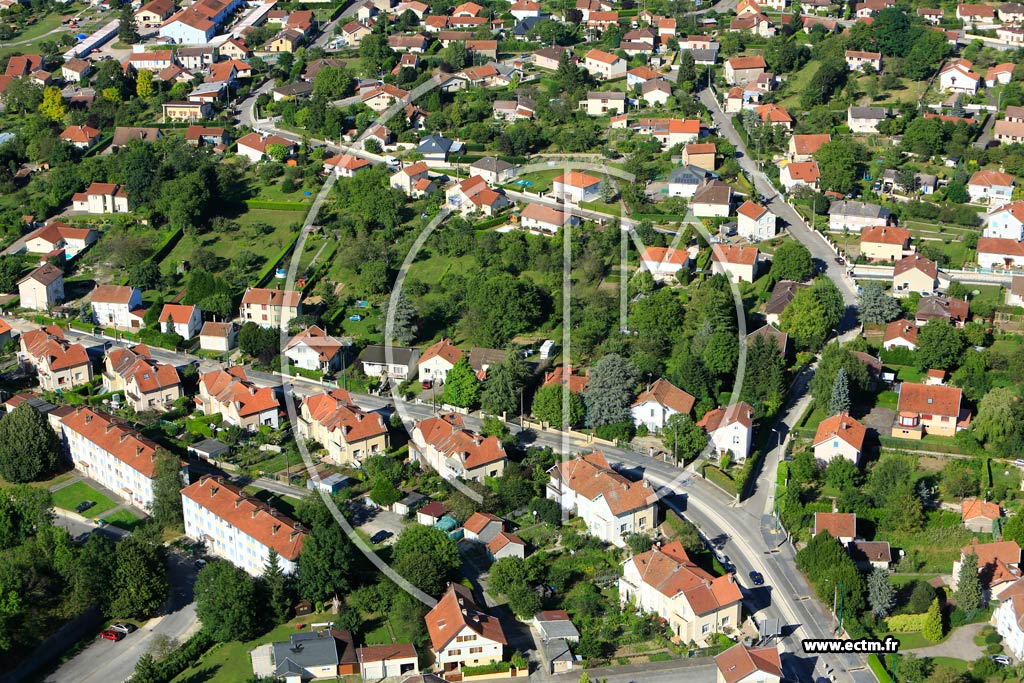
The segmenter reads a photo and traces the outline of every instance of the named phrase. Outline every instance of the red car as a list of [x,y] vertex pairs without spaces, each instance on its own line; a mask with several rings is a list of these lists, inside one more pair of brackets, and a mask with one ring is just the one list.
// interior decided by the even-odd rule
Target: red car
[[100,636],[104,639],[110,640],[115,642],[120,640],[124,638],[125,634],[119,631],[112,630],[108,629],[101,632]]

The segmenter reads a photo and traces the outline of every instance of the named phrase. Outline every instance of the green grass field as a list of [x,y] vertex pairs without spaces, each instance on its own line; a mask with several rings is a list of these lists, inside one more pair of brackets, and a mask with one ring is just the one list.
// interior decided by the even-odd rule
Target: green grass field
[[112,525],[126,530],[130,532],[145,521],[138,517],[130,510],[126,509],[122,509],[108,516],[104,516],[103,519]]
[[[207,249],[217,256],[229,261],[242,247],[252,251],[267,260],[276,257],[294,235],[293,225],[302,223],[305,214],[299,212],[258,209],[251,209],[234,219],[241,227],[238,231],[220,234],[211,232],[200,235],[186,234],[163,260],[162,269],[166,272],[173,270],[180,262],[189,260],[194,252],[200,248]],[[268,233],[257,227],[262,224],[269,226],[273,229]]]
[[80,481],[52,493],[52,500],[55,507],[72,511],[82,502],[88,500],[97,503],[82,514],[91,517],[101,516],[103,512],[112,508],[118,504],[84,481]]

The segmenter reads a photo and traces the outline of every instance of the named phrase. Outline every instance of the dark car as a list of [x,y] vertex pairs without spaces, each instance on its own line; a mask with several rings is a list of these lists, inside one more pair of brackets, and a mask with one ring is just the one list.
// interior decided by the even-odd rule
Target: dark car
[[756,571],[752,570],[749,574],[750,579],[755,585],[759,586],[764,584],[764,579],[763,575]]
[[391,537],[393,534],[392,532],[385,530],[381,530],[376,533],[371,537],[370,541],[374,544],[378,544]]
[[122,623],[118,622],[111,625],[110,630],[116,631],[122,633],[126,635],[131,633],[137,630],[137,628],[134,624],[128,623]]
[[119,641],[124,638],[126,634],[122,632],[111,629],[109,629],[101,632],[100,636],[104,639],[115,641]]
[[75,512],[80,514],[87,510],[95,505],[95,501],[85,500],[78,504],[75,509]]

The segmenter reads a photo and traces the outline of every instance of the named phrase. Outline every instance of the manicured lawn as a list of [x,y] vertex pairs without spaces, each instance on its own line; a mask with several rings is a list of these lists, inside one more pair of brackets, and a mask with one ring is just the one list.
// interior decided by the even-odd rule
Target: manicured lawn
[[920,383],[925,374],[916,368],[909,366],[892,366],[897,369],[897,380],[901,382],[905,381],[913,383]]
[[876,401],[875,403],[876,407],[888,408],[893,410],[897,410],[898,400],[898,394],[894,391],[882,391],[876,397]]
[[131,531],[145,521],[138,517],[130,510],[124,509],[116,512],[104,518],[108,523],[126,530]]
[[85,482],[80,481],[52,493],[53,506],[72,511],[83,501],[90,500],[97,503],[82,514],[93,517],[101,516],[103,512],[117,506],[115,502]]
[[525,189],[531,192],[546,192],[551,190],[553,183],[553,179],[561,175],[565,172],[561,166],[548,170],[526,173],[520,176],[519,180],[532,182],[533,184],[529,186],[522,186],[514,184],[507,185],[508,188],[521,191]]

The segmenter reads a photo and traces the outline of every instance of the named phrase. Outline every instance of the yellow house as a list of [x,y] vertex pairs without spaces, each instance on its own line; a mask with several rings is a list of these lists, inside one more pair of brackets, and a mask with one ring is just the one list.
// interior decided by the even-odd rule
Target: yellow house
[[876,226],[863,229],[860,242],[861,252],[864,257],[873,261],[888,261],[895,262],[900,260],[910,248],[910,234],[909,230],[888,226]]
[[388,445],[388,431],[383,419],[379,413],[367,413],[353,403],[347,391],[337,389],[331,392],[311,396],[303,402],[298,427],[299,436],[319,442],[327,451],[329,460],[338,465],[357,464],[368,456],[385,452]]
[[919,292],[923,295],[931,295],[938,287],[938,268],[936,263],[918,254],[914,253],[897,261],[894,266],[892,292],[894,297],[903,298],[909,296],[911,292]]
[[304,36],[301,32],[293,29],[285,29],[279,33],[270,41],[266,45],[266,51],[274,53],[294,53],[301,43]]
[[162,106],[164,122],[170,122],[195,121],[209,117],[212,113],[212,108],[210,104],[205,102],[200,103],[180,101],[172,101],[170,102],[165,102]]

